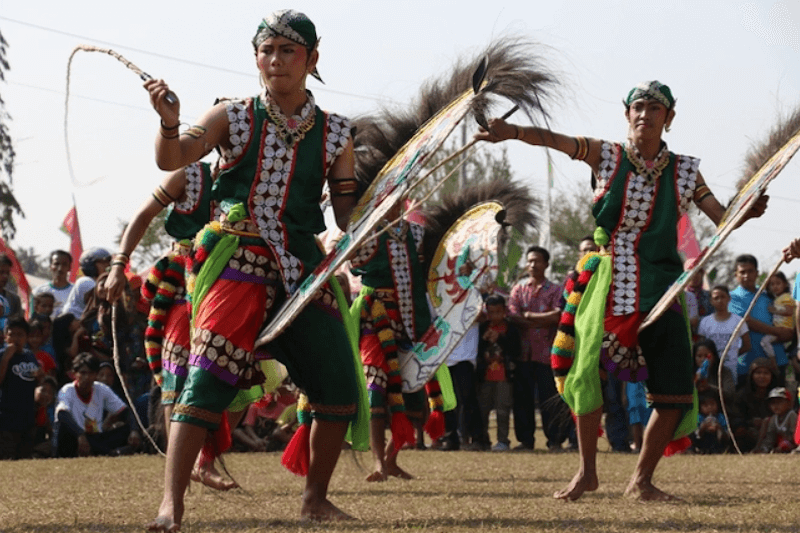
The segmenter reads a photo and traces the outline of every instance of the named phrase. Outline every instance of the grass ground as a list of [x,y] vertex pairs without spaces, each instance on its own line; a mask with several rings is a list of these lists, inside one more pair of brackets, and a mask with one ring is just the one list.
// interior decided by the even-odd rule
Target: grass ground
[[[331,483],[331,501],[360,519],[354,522],[303,527],[297,519],[303,481],[281,468],[279,454],[231,454],[226,461],[229,469],[246,490],[219,494],[193,485],[187,497],[183,532],[233,532],[322,530],[364,532],[403,531],[455,532],[476,529],[491,531],[590,531],[613,532],[690,531],[715,532],[761,531],[800,532],[797,497],[800,492],[800,456],[677,456],[663,460],[655,480],[660,487],[685,498],[685,504],[641,504],[621,497],[636,460],[636,455],[600,453],[600,489],[571,504],[552,499],[552,493],[566,484],[577,466],[577,454],[412,451],[401,451],[400,464],[416,475],[416,480],[365,484],[369,456],[361,454],[362,468],[345,451]],[[78,531],[117,532],[140,531],[157,510],[163,482],[163,459],[154,456],[0,462],[0,532],[67,532]]]

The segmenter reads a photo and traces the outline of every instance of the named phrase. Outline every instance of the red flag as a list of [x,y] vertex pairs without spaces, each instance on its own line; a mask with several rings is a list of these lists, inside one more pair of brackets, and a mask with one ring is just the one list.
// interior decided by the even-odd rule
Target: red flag
[[[31,290],[24,272],[18,261],[14,252],[11,248],[7,246],[4,240],[0,237],[0,252],[6,255],[11,260],[12,264],[10,275],[10,280],[16,287],[17,294],[20,298],[22,307],[27,317],[28,314]],[[9,288],[13,293],[13,288]]]
[[697,258],[700,254],[700,248],[696,238],[694,229],[690,219],[687,213],[684,213],[678,221],[678,249],[684,256],[685,260]]
[[73,206],[67,214],[62,224],[61,230],[70,236],[71,240],[69,251],[72,257],[72,263],[69,276],[69,280],[72,284],[76,279],[79,268],[79,258],[83,251],[76,206]]

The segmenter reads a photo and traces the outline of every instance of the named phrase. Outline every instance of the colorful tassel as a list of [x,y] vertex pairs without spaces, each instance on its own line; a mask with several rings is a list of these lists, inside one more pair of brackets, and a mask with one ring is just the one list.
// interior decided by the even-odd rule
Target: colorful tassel
[[678,439],[671,441],[666,447],[663,453],[663,457],[669,457],[676,454],[683,452],[691,446],[691,440],[687,435]]
[[281,462],[283,466],[296,475],[303,477],[307,476],[310,462],[310,447],[311,413],[311,407],[306,394],[301,394],[297,403],[297,414],[299,426],[292,438],[283,452]]
[[407,444],[411,446],[415,446],[416,440],[415,431],[405,412],[393,412],[391,419],[391,431],[394,444],[395,452],[399,452],[402,447]]
[[424,427],[424,431],[429,435],[431,439],[435,441],[443,435],[445,430],[444,419],[443,398],[441,388],[435,375],[425,386],[431,412]]

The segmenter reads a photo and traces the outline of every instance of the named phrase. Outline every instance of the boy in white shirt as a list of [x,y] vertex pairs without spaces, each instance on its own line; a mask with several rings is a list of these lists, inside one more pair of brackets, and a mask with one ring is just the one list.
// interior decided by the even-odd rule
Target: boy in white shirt
[[728,305],[730,301],[730,294],[728,288],[724,285],[715,285],[711,291],[711,302],[715,312],[701,319],[698,329],[698,334],[713,341],[726,367],[730,369],[735,377],[737,374],[738,356],[748,352],[751,346],[748,328],[746,323],[742,325],[737,338],[732,344],[727,354],[722,354],[735,328],[743,318],[728,311]]

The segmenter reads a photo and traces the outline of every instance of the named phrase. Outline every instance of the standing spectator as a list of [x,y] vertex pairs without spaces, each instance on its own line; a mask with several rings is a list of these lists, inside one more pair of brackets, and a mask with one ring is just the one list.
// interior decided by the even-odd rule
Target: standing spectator
[[22,316],[22,312],[21,301],[18,295],[7,288],[13,262],[5,253],[0,254],[0,295],[7,301],[8,305],[6,309],[5,316],[7,318]]
[[445,433],[442,439],[441,449],[446,451],[464,449],[476,450],[482,448],[481,443],[483,432],[477,396],[477,386],[475,373],[479,339],[479,324],[474,324],[466,333],[462,339],[449,355],[446,363],[450,372],[457,403],[456,409],[445,412]]
[[497,426],[497,440],[491,451],[508,451],[510,442],[508,437],[510,416],[513,404],[512,397],[512,385],[513,373],[521,351],[521,341],[519,331],[506,317],[505,299],[498,295],[491,295],[485,301],[488,320],[480,325],[480,338],[478,350],[478,375],[481,382],[479,390],[479,402],[484,430],[484,444],[489,445],[488,426],[489,415],[493,408],[496,412]]
[[[686,289],[686,293],[691,293],[696,301],[699,320],[715,311],[711,301],[711,294],[709,290],[704,289],[704,281],[705,271],[702,267],[693,275]],[[684,270],[688,271],[695,266],[696,259],[687,259],[684,264]],[[692,323],[693,330],[697,329],[699,323]]]
[[516,284],[512,289],[509,302],[509,310],[513,320],[523,328],[523,351],[516,369],[513,386],[515,431],[521,449],[533,450],[535,427],[535,398],[538,402],[548,450],[557,451],[567,436],[558,423],[557,416],[559,404],[548,400],[557,395],[549,355],[563,307],[562,287],[549,281],[544,274],[549,265],[550,253],[540,246],[530,246],[526,252],[526,268],[529,276]]
[[55,304],[55,297],[51,292],[45,291],[39,291],[32,299],[33,303],[32,308],[33,312],[30,318],[33,319],[51,318]]
[[793,401],[791,394],[783,387],[777,387],[771,390],[767,401],[771,412],[773,413],[768,422],[766,433],[761,445],[757,451],[763,453],[789,453],[795,448],[794,437],[798,416],[792,408]]
[[[762,294],[753,308],[751,315],[746,322],[750,331],[751,348],[739,362],[738,371],[739,387],[746,378],[750,365],[755,359],[766,356],[761,345],[761,341],[764,335],[774,335],[778,341],[773,346],[775,353],[775,362],[778,367],[778,385],[784,385],[784,373],[788,360],[783,347],[781,343],[790,341],[794,332],[788,328],[776,327],[772,325],[773,319],[768,309],[772,302],[767,295]],[[730,312],[743,317],[758,290],[756,284],[758,273],[758,261],[753,255],[744,254],[737,257],[735,261],[735,275],[739,285],[731,293]]]
[[33,434],[35,422],[35,405],[34,394],[40,372],[40,369],[34,355],[25,348],[29,329],[28,323],[22,317],[15,317],[8,321],[5,332],[5,346],[0,353],[0,459],[12,459],[27,458],[31,456],[33,444]]
[[54,305],[50,317],[54,319],[59,316],[73,286],[68,280],[72,259],[71,253],[61,250],[55,250],[50,255],[50,263],[51,281],[36,288],[33,292],[33,297],[46,293],[52,294],[54,298]]
[[[794,314],[795,302],[792,298],[791,293],[791,288],[785,275],[780,270],[767,280],[768,292],[769,296],[773,299],[773,303],[768,307],[768,311],[773,314],[773,326],[783,328],[794,329]],[[775,357],[775,353],[771,343],[778,342],[778,339],[772,335],[765,335],[761,341],[761,346],[765,353],[770,357]]]
[[29,324],[29,332],[27,338],[27,347],[34,355],[42,371],[43,375],[48,375],[55,378],[57,375],[57,368],[56,363],[50,354],[42,349],[45,338],[44,325],[37,320],[32,320]]
[[75,318],[80,317],[83,313],[88,299],[92,293],[98,278],[109,267],[111,259],[111,255],[107,250],[97,247],[93,247],[82,253],[79,261],[81,270],[84,275],[77,279],[73,287],[72,287],[61,311],[60,315],[72,314]]
[[717,285],[712,288],[711,295],[711,301],[714,308],[714,313],[702,319],[698,328],[698,334],[714,343],[717,352],[724,360],[725,367],[729,369],[735,379],[739,372],[739,356],[748,353],[752,347],[747,323],[743,324],[735,340],[725,355],[721,355],[742,317],[729,311],[731,297],[728,288],[724,285]]

